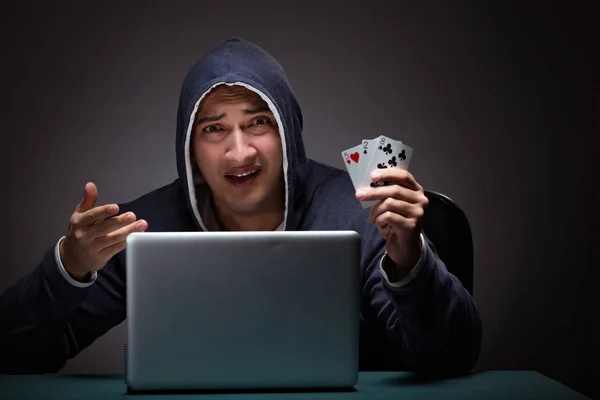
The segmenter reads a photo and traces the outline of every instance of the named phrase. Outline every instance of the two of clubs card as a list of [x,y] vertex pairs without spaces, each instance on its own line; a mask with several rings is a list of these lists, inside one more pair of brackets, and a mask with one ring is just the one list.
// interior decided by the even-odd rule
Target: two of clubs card
[[[399,141],[393,140],[383,135],[371,140],[363,139],[360,144],[342,152],[342,157],[356,190],[362,187],[371,187],[389,184],[388,182],[378,183],[372,182],[371,175],[372,171],[376,169],[391,168],[399,168],[408,170],[412,155],[413,149]],[[362,208],[367,208],[371,207],[379,201],[361,201]]]

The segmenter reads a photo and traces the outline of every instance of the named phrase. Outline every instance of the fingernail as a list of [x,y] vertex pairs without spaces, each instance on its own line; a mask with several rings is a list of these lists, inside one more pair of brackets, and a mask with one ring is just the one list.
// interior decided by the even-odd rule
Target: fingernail
[[138,231],[142,231],[146,228],[145,227],[143,222],[139,222],[137,225],[137,229]]
[[115,213],[117,211],[117,207],[113,205],[111,205],[110,207],[109,205],[108,212],[111,214]]
[[357,194],[356,193],[358,199],[362,199],[366,196],[366,192],[362,191],[358,191]]
[[134,220],[134,215],[130,213],[128,213],[125,218],[125,221],[128,222],[133,222]]
[[377,179],[381,177],[379,176],[381,176],[379,172],[375,171],[371,173],[372,180],[373,179]]

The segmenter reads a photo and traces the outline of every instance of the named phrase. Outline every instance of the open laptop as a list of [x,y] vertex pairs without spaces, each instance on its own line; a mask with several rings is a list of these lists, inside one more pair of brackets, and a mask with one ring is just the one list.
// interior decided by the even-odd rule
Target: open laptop
[[353,231],[275,231],[271,232],[201,232],[133,233],[128,236],[126,253],[127,311],[126,379],[128,391],[213,390],[232,390],[350,388],[356,384],[358,374],[359,303],[360,293],[360,236]]

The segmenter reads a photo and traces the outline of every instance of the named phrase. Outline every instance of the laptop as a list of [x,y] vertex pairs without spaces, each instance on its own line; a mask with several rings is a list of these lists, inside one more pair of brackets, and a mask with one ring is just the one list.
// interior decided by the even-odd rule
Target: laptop
[[358,379],[360,272],[360,237],[356,231],[270,231],[263,232],[147,232],[130,234],[127,238],[126,262],[127,338],[125,358],[125,376],[128,391],[227,391],[295,389],[351,389]]

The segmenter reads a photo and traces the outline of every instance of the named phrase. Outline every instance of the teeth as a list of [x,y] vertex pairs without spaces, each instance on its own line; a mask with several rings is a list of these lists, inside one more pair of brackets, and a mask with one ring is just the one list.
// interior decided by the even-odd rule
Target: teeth
[[258,171],[259,170],[253,170],[255,171],[251,171],[247,173],[241,174],[237,174],[231,175],[239,178],[244,177],[250,175]]

